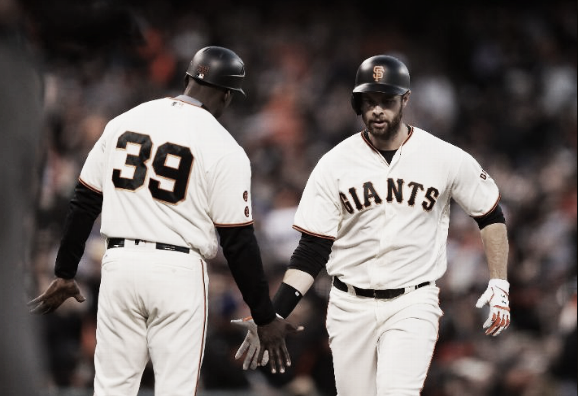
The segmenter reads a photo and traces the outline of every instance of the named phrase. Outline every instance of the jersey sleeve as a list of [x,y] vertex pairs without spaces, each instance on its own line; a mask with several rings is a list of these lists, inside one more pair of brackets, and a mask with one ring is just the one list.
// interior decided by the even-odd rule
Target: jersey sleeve
[[242,149],[222,157],[208,172],[208,192],[209,214],[215,226],[220,227],[248,225],[253,223],[252,212],[252,207],[250,190],[251,184],[251,174],[250,161]]
[[337,178],[332,176],[330,171],[331,167],[328,161],[321,160],[312,172],[308,180],[300,201],[295,216],[293,228],[301,232],[311,235],[333,240],[336,238],[342,215],[341,204],[337,183]]
[[113,123],[109,122],[103,133],[90,151],[81,171],[80,180],[89,188],[102,194],[104,181],[103,181],[106,162],[106,156],[107,136],[112,133]]
[[452,197],[464,210],[469,215],[473,217],[480,217],[485,215],[492,211],[498,203],[500,198],[499,190],[494,180],[470,154],[462,151],[462,160],[457,170],[452,187]]

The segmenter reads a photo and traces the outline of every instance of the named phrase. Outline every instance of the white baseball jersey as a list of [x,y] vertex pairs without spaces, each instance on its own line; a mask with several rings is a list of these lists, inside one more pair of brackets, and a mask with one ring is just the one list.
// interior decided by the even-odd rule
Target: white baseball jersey
[[190,247],[198,251],[206,260],[214,257],[219,249],[215,226],[238,226],[252,224],[250,190],[251,176],[250,163],[246,153],[220,123],[194,99],[180,96],[176,98],[164,98],[144,103],[110,121],[99,140],[89,154],[81,173],[79,180],[92,189],[103,193],[101,232],[104,237],[138,239]]
[[408,138],[395,154],[390,165],[361,132],[344,140],[321,158],[309,178],[295,216],[294,228],[303,232],[335,240],[327,266],[328,275],[339,277],[344,282],[361,288],[390,289],[416,285],[425,281],[435,281],[443,275],[447,267],[446,248],[450,210],[450,202],[452,198],[471,216],[476,217],[489,213],[499,202],[499,191],[494,181],[471,155],[421,129],[412,127]]

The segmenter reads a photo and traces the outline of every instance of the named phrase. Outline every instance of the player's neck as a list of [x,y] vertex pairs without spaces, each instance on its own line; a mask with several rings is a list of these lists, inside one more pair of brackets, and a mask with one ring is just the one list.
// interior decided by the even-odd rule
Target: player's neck
[[397,129],[394,131],[379,135],[369,132],[367,133],[368,137],[373,145],[379,150],[387,151],[396,150],[404,143],[407,138],[409,134],[409,127],[404,123],[400,123]]

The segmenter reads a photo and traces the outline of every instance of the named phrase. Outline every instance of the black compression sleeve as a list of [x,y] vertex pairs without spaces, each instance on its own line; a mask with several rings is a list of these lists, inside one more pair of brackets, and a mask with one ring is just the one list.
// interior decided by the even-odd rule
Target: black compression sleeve
[[302,233],[299,243],[290,260],[289,268],[301,270],[309,274],[314,278],[316,278],[318,274],[328,261],[332,246],[334,241],[329,239],[314,236],[304,233]]
[[[307,273],[315,279],[328,260],[331,250],[333,244],[333,240],[318,237],[302,233],[299,243],[290,260],[289,269],[296,269]],[[302,294],[296,289],[285,283],[282,282],[273,299],[273,303],[277,313],[284,318],[287,318],[302,298]]]
[[269,296],[269,286],[265,276],[258,244],[254,232],[253,225],[248,226],[232,227],[218,227],[217,229],[220,236],[220,243],[223,249],[223,253],[227,261],[233,277],[242,295],[244,300],[250,308],[253,319],[257,325],[261,325],[269,323],[276,318],[276,314]]
[[90,189],[80,182],[76,186],[74,194],[70,202],[67,216],[65,220],[63,235],[57,255],[54,272],[57,277],[71,279],[75,277],[80,260],[84,252],[86,240],[89,236],[95,221],[102,209],[102,202],[103,198],[101,194]]
[[491,224],[498,223],[505,223],[505,218],[502,210],[499,204],[490,212],[482,217],[474,218],[478,224],[480,230],[487,226]]

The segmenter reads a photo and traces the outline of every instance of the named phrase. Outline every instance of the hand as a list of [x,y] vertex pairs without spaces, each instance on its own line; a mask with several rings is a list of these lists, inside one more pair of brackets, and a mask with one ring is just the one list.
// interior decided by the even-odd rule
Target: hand
[[254,371],[259,365],[264,366],[268,363],[269,355],[267,350],[264,352],[262,361],[260,363],[257,359],[260,351],[260,339],[259,341],[257,326],[251,317],[241,319],[231,320],[231,323],[247,329],[247,335],[235,355],[235,359],[238,359],[246,352],[245,358],[243,362],[243,369],[246,370],[250,368]]
[[509,327],[510,323],[509,292],[509,282],[502,279],[490,279],[488,287],[478,300],[476,304],[476,308],[481,308],[487,304],[490,306],[490,311],[489,316],[483,326],[486,330],[485,334],[488,335],[496,336]]
[[257,331],[261,345],[261,348],[258,355],[257,361],[263,361],[265,352],[268,352],[271,371],[274,375],[278,370],[281,374],[285,372],[285,367],[291,366],[291,362],[289,353],[286,347],[285,340],[286,335],[298,332],[304,330],[303,326],[297,327],[279,316],[267,325],[257,326]]
[[44,293],[27,303],[30,308],[30,312],[34,314],[47,314],[54,311],[66,300],[71,297],[73,297],[79,302],[84,302],[86,299],[80,292],[78,285],[74,279],[69,279],[57,278],[53,280]]
[[[291,365],[289,354],[285,345],[285,334],[298,332],[304,330],[303,326],[296,327],[283,319],[278,318],[269,324],[264,326],[257,326],[254,322],[251,317],[243,319],[232,320],[231,323],[245,328],[248,330],[245,338],[235,355],[235,359],[241,358],[245,352],[247,352],[243,363],[243,369],[247,370],[248,368],[255,369],[259,366],[265,366],[269,361],[270,351],[275,351],[276,361],[271,361],[272,372],[277,373],[277,364],[279,367],[279,372],[283,373],[286,367]],[[262,350],[261,346],[261,337],[265,337],[266,342]],[[277,337],[281,337],[280,341]],[[285,358],[285,363],[282,362]]]

